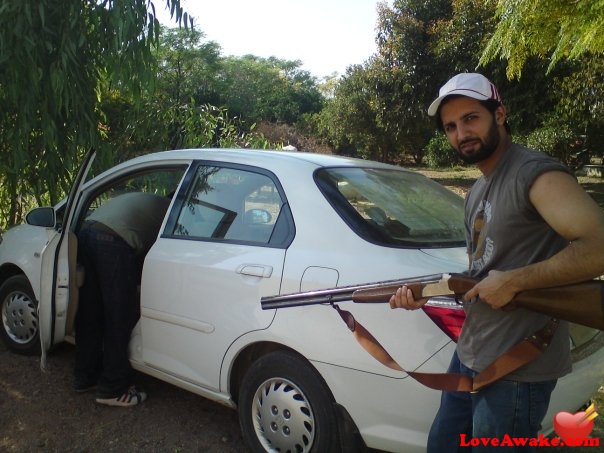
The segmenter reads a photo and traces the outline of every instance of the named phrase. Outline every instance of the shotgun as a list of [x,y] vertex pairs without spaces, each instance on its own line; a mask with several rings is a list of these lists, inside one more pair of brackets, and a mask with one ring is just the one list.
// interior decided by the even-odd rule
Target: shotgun
[[[457,301],[479,281],[464,274],[435,274],[418,277],[318,290],[282,295],[261,297],[261,305],[263,310],[320,304],[333,304],[338,302],[351,301],[358,303],[387,303],[398,288],[405,285],[411,290],[416,299],[436,296],[456,298]],[[519,293],[504,309],[522,308],[557,318],[604,331],[604,280],[591,280],[580,283],[542,289],[529,290]]]

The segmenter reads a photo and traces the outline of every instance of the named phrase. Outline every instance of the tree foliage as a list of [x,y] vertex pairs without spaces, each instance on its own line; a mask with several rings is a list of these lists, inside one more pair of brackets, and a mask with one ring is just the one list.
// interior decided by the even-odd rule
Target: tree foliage
[[220,71],[217,75],[216,91],[218,98],[218,105],[225,106],[233,115],[241,118],[250,123],[256,123],[260,121],[281,122],[292,124],[303,114],[320,111],[323,105],[323,98],[318,88],[316,79],[307,71],[300,69],[302,61],[291,61],[279,59],[275,57],[263,58],[251,55],[239,57],[228,57],[223,59]]
[[[327,104],[325,108],[321,113],[318,123],[319,130],[338,151],[363,157],[387,161],[389,157],[387,153],[393,149],[394,136],[386,132],[384,124],[379,122],[380,105],[376,72],[370,69],[371,62],[363,66],[359,65],[349,67],[344,78],[340,82],[336,88],[334,97]],[[348,146],[352,143],[355,145],[356,152]]]
[[[0,9],[0,101],[3,107],[0,119],[1,184],[5,200],[11,200],[3,215],[6,225],[19,221],[26,199],[31,197],[40,202],[56,202],[70,184],[72,171],[84,148],[99,144],[102,136],[98,125],[104,116],[98,105],[106,87],[117,86],[135,96],[141,92],[143,86],[153,80],[154,68],[151,48],[158,40],[159,27],[153,3],[148,0],[103,0],[93,1],[71,0],[3,0]],[[166,0],[175,20],[187,22],[188,18],[180,6],[180,0]],[[40,199],[41,194],[47,194],[47,199]]]
[[164,97],[162,101],[172,105],[177,105],[188,102],[193,97],[198,104],[219,104],[219,94],[216,87],[217,77],[223,65],[221,55],[220,45],[213,41],[205,41],[205,34],[200,30],[194,27],[189,29],[175,28],[162,28],[160,39],[160,45],[155,53],[157,60],[157,95]]
[[263,121],[294,123],[305,111],[317,112],[322,106],[322,98],[314,79],[308,72],[299,70],[300,62],[281,60],[274,58],[265,59],[252,56],[236,57],[222,57],[218,43],[206,40],[203,32],[194,27],[188,28],[161,28],[159,48],[154,52],[157,60],[157,79],[154,89],[144,91],[141,102],[135,105],[120,93],[112,102],[112,115],[107,115],[114,145],[123,148],[122,157],[126,158],[137,152],[160,149],[174,149],[186,147],[268,147],[268,141],[255,130],[255,123]]
[[[334,97],[320,117],[317,128],[339,151],[392,161],[402,160],[409,156],[419,163],[428,151],[430,161],[436,162],[441,158],[450,159],[440,140],[431,140],[438,133],[425,111],[438,92],[438,88],[456,73],[481,71],[498,86],[503,96],[513,133],[523,140],[530,135],[533,142],[542,137],[542,149],[559,155],[569,136],[580,134],[598,136],[603,129],[602,103],[604,68],[595,54],[587,53],[571,61],[559,62],[554,69],[546,58],[530,54],[523,62],[526,75],[510,81],[508,61],[499,58],[480,64],[484,50],[491,42],[500,20],[494,0],[396,0],[390,5],[380,4],[378,8],[377,52],[362,65],[347,73],[340,81]],[[551,130],[555,127],[563,128],[566,132],[552,135]],[[540,11],[551,12],[540,2]],[[551,137],[559,141],[554,148]],[[585,14],[594,14],[595,6]],[[542,39],[538,33],[533,39]]]
[[575,59],[585,54],[602,54],[604,50],[604,0],[491,0],[496,6],[496,17],[499,22],[496,30],[485,49],[481,59],[481,63],[492,61],[498,57],[507,61],[507,73],[510,78],[519,78],[528,60],[532,57],[549,60],[549,71],[560,61],[566,59]]
[[522,0],[394,0],[378,4],[376,51],[362,64],[349,67],[343,76],[326,78],[322,85],[296,61],[253,56],[222,57],[219,43],[205,41],[203,32],[194,28],[177,0],[158,2],[171,9],[175,22],[187,24],[186,28],[162,29],[157,21],[152,0],[4,0],[0,7],[0,156],[0,226],[17,223],[30,205],[54,203],[68,190],[81,153],[90,146],[98,147],[97,160],[103,167],[150,150],[200,146],[269,146],[263,135],[255,132],[255,124],[301,125],[331,145],[337,152],[391,162],[408,160],[449,163],[451,157],[426,110],[441,85],[457,72],[483,71],[500,89],[507,107],[512,130],[518,139],[558,155],[567,156],[569,138],[583,133],[592,144],[604,139],[604,64],[600,60],[604,39],[598,31],[602,28],[604,1]]
[[427,115],[427,107],[437,92],[437,88],[456,72],[472,70],[478,63],[478,54],[484,33],[488,32],[489,19],[492,15],[484,1],[456,0],[395,0],[390,7],[385,3],[378,4],[378,17],[376,41],[378,51],[361,66],[349,71],[342,79],[329,108],[333,112],[332,121],[340,124],[327,127],[327,121],[322,121],[324,133],[331,133],[330,140],[336,143],[341,142],[341,135],[336,134],[344,129],[348,144],[359,150],[359,154],[383,160],[397,161],[406,156],[410,156],[417,162],[422,160],[425,146],[433,134],[434,128],[431,120]]

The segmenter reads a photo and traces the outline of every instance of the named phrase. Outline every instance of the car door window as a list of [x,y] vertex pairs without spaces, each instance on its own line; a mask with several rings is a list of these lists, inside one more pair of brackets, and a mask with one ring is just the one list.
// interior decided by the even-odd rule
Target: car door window
[[172,234],[177,237],[239,241],[260,244],[269,244],[284,204],[283,200],[274,182],[266,175],[247,170],[209,166],[200,166],[182,205]]
[[133,192],[138,192],[151,193],[163,197],[172,198],[173,195],[184,173],[184,168],[179,167],[177,168],[165,168],[149,170],[113,181],[100,191],[96,192],[94,197],[89,200],[84,218],[87,217],[100,206],[109,200],[120,195]]

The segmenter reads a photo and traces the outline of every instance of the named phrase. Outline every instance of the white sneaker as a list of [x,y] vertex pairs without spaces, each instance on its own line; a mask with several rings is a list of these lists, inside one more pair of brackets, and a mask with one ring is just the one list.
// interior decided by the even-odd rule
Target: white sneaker
[[132,406],[136,405],[145,401],[147,396],[145,392],[137,390],[135,386],[131,386],[128,390],[121,395],[117,397],[103,398],[96,398],[96,403],[112,406],[125,407]]

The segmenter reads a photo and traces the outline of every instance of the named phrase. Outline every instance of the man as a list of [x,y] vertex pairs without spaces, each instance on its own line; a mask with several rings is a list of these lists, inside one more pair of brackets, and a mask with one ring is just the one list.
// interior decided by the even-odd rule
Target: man
[[97,387],[97,402],[105,405],[126,407],[142,403],[147,395],[131,384],[132,371],[129,360],[128,349],[131,332],[140,315],[138,288],[140,281],[144,256],[154,243],[170,202],[169,198],[141,192],[130,192],[107,200],[87,217],[78,235],[78,262],[83,265],[85,274],[84,283],[80,291],[80,301],[75,321],[76,338],[75,377],[75,391],[81,393]]
[[[511,143],[505,108],[494,85],[481,74],[457,74],[441,88],[438,97],[430,106],[428,112],[447,136],[448,141],[466,163],[476,164],[482,174],[468,193],[465,204],[465,224],[470,265],[468,274],[481,280],[464,295],[466,318],[449,371],[474,376],[510,348],[548,324],[550,317],[525,310],[503,308],[520,291],[575,283],[604,275],[604,214],[563,165],[545,154]],[[570,372],[571,366],[567,322],[560,322],[551,343],[539,357],[476,393],[443,392],[440,407],[429,434],[428,452],[458,451],[461,433],[474,438],[536,437],[558,378]],[[404,286],[389,300],[392,308],[418,309],[427,299],[414,300],[412,293]],[[487,450],[487,447],[475,447],[473,451]],[[568,303],[582,303],[579,299]]]

